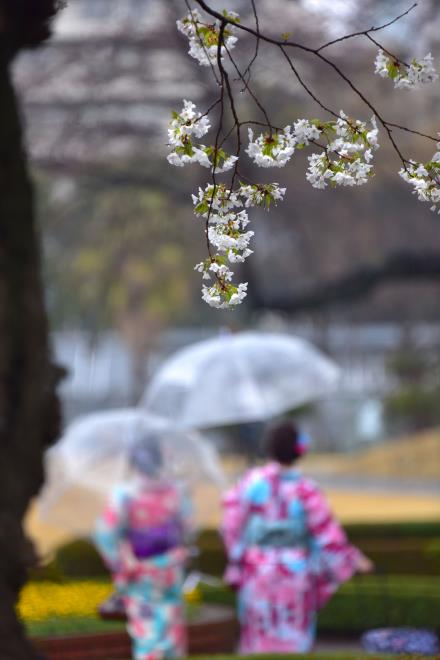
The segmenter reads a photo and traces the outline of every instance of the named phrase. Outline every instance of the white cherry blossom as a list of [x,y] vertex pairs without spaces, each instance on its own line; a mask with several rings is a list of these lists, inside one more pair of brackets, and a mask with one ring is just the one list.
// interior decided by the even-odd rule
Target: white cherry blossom
[[[220,26],[219,21],[211,22],[204,22],[200,13],[197,9],[193,9],[182,19],[176,22],[178,30],[188,38],[189,42],[189,55],[198,61],[201,66],[213,66],[217,64],[219,36],[220,34]],[[223,58],[227,48],[229,52],[234,48],[238,38],[234,35],[234,26],[228,24],[223,33],[224,45],[221,46],[221,57]],[[235,12],[224,12],[225,17],[234,22],[238,22],[240,16]]]
[[256,165],[263,167],[284,167],[295,151],[295,139],[291,132],[291,126],[286,126],[282,132],[277,132],[262,134],[254,139],[254,134],[251,128],[248,129],[249,144],[246,152]]
[[320,138],[321,132],[317,126],[313,123],[306,119],[299,119],[294,122],[292,131],[295,141],[296,145],[308,145],[311,140],[316,140]]
[[417,195],[419,201],[430,203],[430,211],[437,211],[440,215],[440,210],[437,205],[440,204],[440,142],[438,142],[436,151],[429,162],[424,164],[412,161],[399,171],[399,175],[408,183],[413,187],[413,194]]
[[375,73],[385,78],[391,78],[394,83],[394,87],[398,89],[410,89],[422,84],[427,84],[433,82],[439,78],[433,65],[433,58],[430,52],[418,61],[415,57],[409,64],[402,62],[387,55],[380,49],[376,57],[375,64]]
[[179,113],[173,111],[173,116],[168,129],[168,144],[173,147],[182,145],[182,142],[185,137],[192,136],[199,138],[204,137],[211,127],[208,117],[203,115],[196,110],[196,105],[192,102],[188,100],[183,100],[183,110]]
[[273,183],[269,184],[241,185],[239,192],[240,196],[245,200],[245,207],[248,208],[254,206],[264,206],[268,210],[272,202],[276,204],[279,201],[283,201],[286,190],[286,188],[281,188],[278,183]]

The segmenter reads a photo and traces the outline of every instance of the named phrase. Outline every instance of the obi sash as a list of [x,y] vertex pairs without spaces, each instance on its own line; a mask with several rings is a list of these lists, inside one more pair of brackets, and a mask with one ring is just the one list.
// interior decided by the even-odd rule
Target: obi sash
[[308,544],[308,540],[304,530],[298,530],[292,520],[285,520],[267,521],[262,519],[253,520],[247,531],[247,545],[253,545],[264,548],[306,548]]
[[138,559],[146,559],[163,554],[183,544],[183,533],[181,523],[176,519],[172,519],[160,525],[143,529],[132,529],[128,531],[127,536],[133,552]]

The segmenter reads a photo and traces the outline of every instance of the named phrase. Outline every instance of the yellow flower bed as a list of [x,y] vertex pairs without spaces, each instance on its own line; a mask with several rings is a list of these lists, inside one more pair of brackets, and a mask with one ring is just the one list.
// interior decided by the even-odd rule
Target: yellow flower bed
[[55,616],[78,617],[96,616],[97,608],[113,591],[111,583],[96,582],[88,580],[59,584],[48,582],[36,582],[27,584],[22,591],[18,606],[19,616],[26,622],[34,622],[43,621]]
[[[87,580],[58,584],[50,582],[32,582],[27,584],[22,591],[18,606],[19,617],[26,622],[41,622],[54,617],[85,617],[96,616],[98,606],[112,594],[113,588],[111,583]],[[184,598],[187,603],[198,603],[202,599],[200,591],[196,588],[184,594]]]

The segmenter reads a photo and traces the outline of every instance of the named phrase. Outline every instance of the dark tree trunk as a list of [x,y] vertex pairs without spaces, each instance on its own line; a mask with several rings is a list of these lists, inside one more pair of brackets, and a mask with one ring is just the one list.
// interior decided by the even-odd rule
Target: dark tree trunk
[[27,170],[18,109],[10,78],[9,57],[5,49],[0,49],[0,660],[31,660],[40,657],[27,640],[15,614],[15,606],[20,589],[26,578],[27,568],[35,562],[33,547],[23,532],[23,518],[31,499],[38,493],[43,481],[42,455],[44,450],[56,437],[59,424],[59,409],[55,391],[57,373],[50,360],[48,344],[48,331],[40,275],[40,258],[33,207],[33,193]]

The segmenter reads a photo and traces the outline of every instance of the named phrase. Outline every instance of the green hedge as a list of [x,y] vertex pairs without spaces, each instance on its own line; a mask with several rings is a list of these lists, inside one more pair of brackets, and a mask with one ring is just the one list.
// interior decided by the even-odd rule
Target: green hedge
[[343,526],[349,537],[354,540],[358,538],[380,538],[389,537],[396,538],[400,537],[425,538],[440,537],[440,521],[419,521],[415,522],[374,523],[353,523]]
[[222,539],[218,531],[213,529],[205,529],[200,532],[197,539],[197,546],[200,554],[194,560],[195,567],[202,572],[216,576],[222,576],[226,566],[226,556]]
[[65,579],[63,574],[58,566],[54,560],[49,563],[44,565],[37,566],[29,570],[28,579],[31,581],[46,581],[60,583]]
[[377,566],[378,570],[389,574],[440,575],[440,522],[436,521],[429,522],[416,522],[384,524],[353,524],[345,527],[350,540],[371,558]]
[[[376,564],[378,571],[391,575],[440,575],[440,522],[430,522],[379,524],[352,524],[345,527],[350,540],[368,555]],[[31,579],[43,578],[58,581],[67,578],[100,577],[108,574],[93,544],[85,540],[77,540],[60,547],[53,561],[47,566],[32,572]],[[221,576],[225,570],[226,558],[222,540],[217,530],[205,529],[200,532],[197,539],[199,555],[193,562],[193,567],[212,575]]]
[[[435,628],[439,628],[440,594],[440,579],[435,577],[427,578],[412,576],[394,576],[387,578],[376,576],[364,576],[355,578],[343,586],[320,613],[318,620],[318,629],[322,632],[358,633],[371,628],[385,626],[409,626]],[[202,593],[205,601],[224,605],[233,605],[235,601],[235,594],[227,588],[214,588],[202,585]]]
[[348,630],[360,632],[370,628],[385,626],[406,626],[439,628],[440,594],[440,578],[405,576],[384,577],[374,576],[356,577],[341,588],[319,614],[318,623],[320,631],[344,632]]
[[[420,523],[364,524],[347,525],[345,529],[351,541],[370,557],[376,564],[378,571],[392,575],[406,574],[411,575],[440,575],[440,522]],[[226,558],[222,541],[219,533],[215,530],[203,530],[198,537],[199,556],[196,562],[197,567],[203,572],[218,576],[223,574],[226,563]]]
[[33,573],[36,578],[48,580],[59,581],[66,579],[89,578],[95,578],[108,577],[108,571],[96,549],[90,541],[79,539],[63,545],[59,547],[52,562],[46,566],[39,569],[35,569]]

